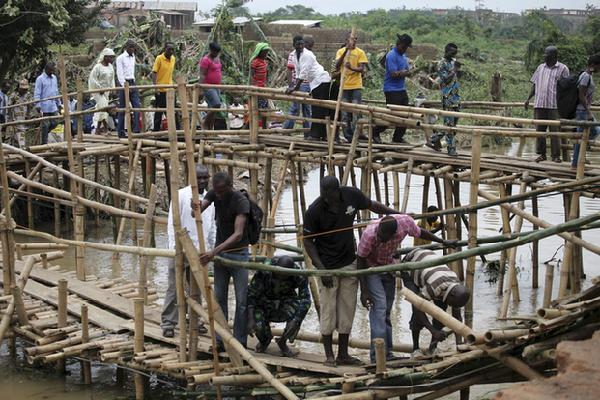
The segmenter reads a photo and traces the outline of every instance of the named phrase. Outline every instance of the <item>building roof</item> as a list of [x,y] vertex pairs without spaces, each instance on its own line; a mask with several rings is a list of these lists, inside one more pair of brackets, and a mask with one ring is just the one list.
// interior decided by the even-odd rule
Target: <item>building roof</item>
[[304,27],[313,27],[321,23],[324,20],[293,20],[289,19],[291,20],[278,20],[270,22],[270,24],[279,25],[300,25]]
[[197,3],[193,1],[177,1],[179,2],[171,1],[111,1],[107,8],[120,9],[138,9],[158,11],[193,11],[193,12],[197,11]]
[[[251,20],[258,21],[263,20],[260,17],[256,18],[238,17],[234,17],[233,20],[233,24],[236,26],[241,26],[245,25],[251,21]],[[215,23],[215,17],[210,17],[212,18],[208,18],[194,22],[193,25],[203,27],[212,27]]]

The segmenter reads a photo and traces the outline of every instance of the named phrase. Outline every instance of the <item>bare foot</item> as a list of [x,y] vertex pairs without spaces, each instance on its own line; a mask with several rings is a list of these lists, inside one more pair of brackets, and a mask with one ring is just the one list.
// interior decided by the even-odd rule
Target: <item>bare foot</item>
[[293,358],[299,354],[299,351],[295,349],[293,350],[288,347],[285,341],[283,341],[277,340],[277,344],[281,352],[282,356],[286,357]]
[[330,367],[337,367],[335,359],[333,357],[329,357],[325,359],[324,365]]

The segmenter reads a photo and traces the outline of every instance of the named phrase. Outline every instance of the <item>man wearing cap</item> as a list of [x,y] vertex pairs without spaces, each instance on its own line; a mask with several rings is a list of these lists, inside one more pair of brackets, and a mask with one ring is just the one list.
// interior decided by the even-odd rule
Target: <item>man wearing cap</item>
[[[131,86],[135,86],[135,63],[136,65],[135,51],[136,43],[132,40],[128,40],[125,44],[123,53],[116,58],[116,68],[117,82],[120,87],[124,87],[126,82]],[[141,106],[139,91],[135,89],[129,89],[129,100],[133,108],[140,108]],[[125,133],[125,112],[120,112],[118,116],[118,125],[117,130],[119,137],[128,137]],[[140,121],[139,112],[134,112],[131,124],[134,133],[140,133]],[[125,90],[118,90],[119,98],[119,108],[126,108],[125,97]]]
[[[389,51],[385,58],[385,73],[383,89],[386,100],[386,104],[403,105],[408,105],[408,97],[405,84],[405,78],[409,76],[413,73],[410,67],[409,60],[405,53],[409,47],[412,47],[412,37],[407,34],[397,34],[397,39],[396,46]],[[404,136],[406,131],[406,127],[396,127],[394,132],[393,139],[393,143],[406,143]],[[373,133],[373,140],[377,143],[381,142],[380,135],[386,128],[385,126],[376,126]]]
[[[248,288],[247,306],[248,310],[248,333],[256,336],[259,342],[256,349],[257,352],[265,352],[273,337],[270,327],[271,322],[286,323],[283,333],[276,341],[283,356],[290,357],[296,355],[287,345],[287,341],[293,342],[310,307],[311,301],[307,277],[298,275],[288,275],[267,271],[257,271],[254,275]],[[291,257],[287,256],[273,258],[272,264],[281,267],[293,269],[299,269]]]
[[[16,105],[17,104],[28,103],[34,99],[29,91],[30,87],[27,79],[22,79],[19,83],[18,90],[11,95],[10,100],[10,104]],[[8,113],[8,120],[12,122],[27,120],[32,118],[33,104],[24,104],[26,105],[21,105],[11,108]],[[11,139],[13,146],[22,147],[26,146],[26,133],[28,129],[27,125],[21,124],[10,127],[9,130],[12,129],[13,134]]]

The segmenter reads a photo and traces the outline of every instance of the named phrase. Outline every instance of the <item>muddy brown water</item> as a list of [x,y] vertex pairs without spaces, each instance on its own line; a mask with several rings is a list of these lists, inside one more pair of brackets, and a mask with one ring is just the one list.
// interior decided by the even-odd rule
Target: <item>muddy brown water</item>
[[[58,375],[51,369],[34,369],[25,365],[21,346],[18,346],[16,358],[12,358],[5,343],[0,350],[0,400],[49,399],[105,399],[132,398],[134,394],[132,379],[126,379],[123,383],[116,380],[114,367],[102,364],[93,364],[93,385],[87,386],[81,384],[79,362],[69,363],[67,376]],[[481,329],[504,325],[495,319],[501,306],[501,298],[496,295],[496,284],[488,282],[489,278],[478,259],[475,277],[474,328]],[[518,275],[521,298],[521,303],[511,303],[510,314],[524,315],[533,313],[541,306],[544,288],[532,289],[531,244],[519,248],[517,254]],[[121,276],[133,281],[137,279],[137,258],[123,253],[119,266],[112,266],[111,253],[87,249],[86,254],[86,267],[89,274],[109,278]],[[397,300],[392,311],[395,342],[410,342],[408,323],[410,316],[410,306],[407,302]],[[540,217],[552,224],[564,222],[562,195],[554,195],[539,198]],[[478,225],[478,235],[483,237],[497,235],[501,226],[501,217],[499,207],[492,207],[479,212]],[[558,237],[551,237],[540,241],[539,249],[540,268],[539,281],[543,285],[543,262],[552,258],[562,259],[564,241]],[[167,272],[167,259],[158,258],[150,261],[148,268],[148,279],[156,286],[161,297],[166,289]],[[104,220],[101,227],[95,227],[93,221],[88,222],[85,240],[112,243],[112,232],[109,220]],[[292,194],[289,188],[284,191],[276,220],[276,224],[293,224]],[[412,176],[408,212],[420,212],[423,180],[422,176]],[[358,304],[352,336],[364,339],[369,338],[368,312]],[[148,398],[171,398],[171,389],[179,389],[176,382],[164,382],[153,377]],[[600,257],[584,250],[583,254],[584,266],[588,279],[600,274]],[[308,173],[308,182],[304,185],[308,204],[318,196],[318,168]],[[600,211],[600,200],[581,198],[582,216]],[[303,330],[318,332],[318,321],[312,308],[303,324]],[[472,398],[485,398],[499,388],[484,386],[472,391]],[[499,146],[483,151],[503,154],[516,154],[516,144],[511,146]],[[583,239],[595,243],[600,242],[600,230],[583,231]],[[71,249],[60,263],[66,269],[74,269],[74,255]],[[297,342],[295,346],[308,351],[321,352],[321,345]],[[166,247],[166,230],[159,230],[156,235],[157,246]],[[461,184],[461,204],[468,204],[469,184]],[[277,241],[295,245],[295,235],[278,235]],[[533,157],[533,143],[528,143],[524,153],[524,157]],[[356,349],[355,354],[368,360],[368,352]],[[532,230],[531,224],[524,220],[523,231]],[[557,293],[558,274],[556,270],[555,274],[554,297]],[[401,199],[405,176],[400,175]],[[429,199],[435,199],[434,188],[432,184]],[[445,342],[441,348],[452,348],[452,342]],[[489,261],[499,258],[496,254],[487,256]],[[407,238],[403,244],[412,245],[412,238]],[[600,162],[598,155],[591,157],[595,163]],[[531,210],[531,204],[528,200],[525,204],[526,209]],[[494,188],[485,186],[481,188],[495,192]],[[123,243],[131,243],[129,235]],[[422,344],[429,340],[423,335]],[[18,241],[29,241],[27,237]]]

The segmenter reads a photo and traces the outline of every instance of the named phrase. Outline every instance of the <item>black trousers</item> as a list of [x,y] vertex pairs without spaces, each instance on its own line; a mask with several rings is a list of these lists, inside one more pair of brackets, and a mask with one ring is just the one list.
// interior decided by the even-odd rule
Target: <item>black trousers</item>
[[[311,94],[314,99],[328,100],[331,98],[330,93],[330,82],[324,82],[312,90]],[[309,137],[320,140],[327,140],[327,132],[325,124],[313,122],[309,133]],[[312,108],[312,118],[320,119],[324,119],[327,117],[334,118],[334,111],[330,109],[315,105]]]
[[[166,108],[167,104],[166,103],[166,92],[158,92],[155,97],[155,107],[158,108]],[[154,116],[153,131],[160,131],[161,129],[162,115],[163,117],[164,112],[158,112],[158,111],[154,113]]]
[[[384,92],[386,100],[386,104],[401,105],[408,105],[408,97],[407,93],[404,89],[403,91],[396,91]],[[401,142],[406,132],[406,127],[396,127],[394,133],[393,138],[393,142]],[[388,128],[385,126],[376,126],[374,129],[373,134],[375,137],[379,137],[380,134]]]

